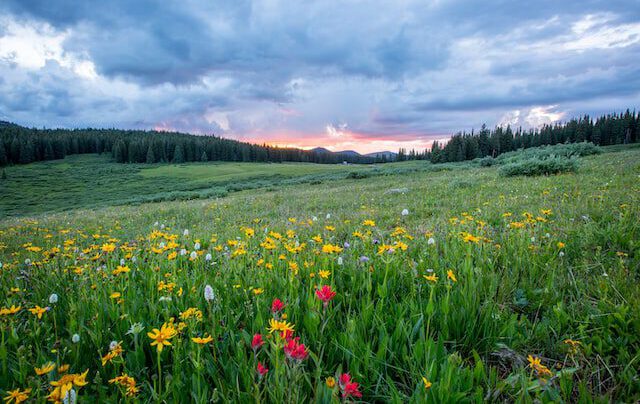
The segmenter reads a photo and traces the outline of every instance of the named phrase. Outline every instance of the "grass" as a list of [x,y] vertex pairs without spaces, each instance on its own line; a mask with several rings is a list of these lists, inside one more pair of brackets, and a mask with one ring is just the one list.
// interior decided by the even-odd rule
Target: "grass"
[[[82,400],[110,402],[129,400],[143,402],[340,402],[347,388],[330,380],[348,372],[353,383],[347,401],[356,401],[355,389],[362,393],[361,401],[394,402],[633,402],[640,399],[640,317],[639,258],[640,149],[583,157],[577,173],[535,177],[499,177],[495,167],[448,166],[441,170],[398,164],[366,178],[356,175],[314,184],[296,184],[235,192],[222,199],[155,203],[66,212],[0,221],[0,289],[5,291],[0,308],[20,307],[17,312],[3,311],[0,350],[0,390],[31,389],[28,397],[40,403],[47,395],[63,393],[56,380],[68,381]],[[288,340],[267,328],[285,315],[299,340]],[[147,333],[163,326],[171,345],[158,352]],[[324,305],[315,292],[324,284],[337,294]],[[40,376],[33,369],[51,361],[54,367]],[[266,344],[252,350],[253,335],[260,334]],[[36,306],[49,307],[40,318],[28,311]],[[277,297],[286,306],[275,314],[271,307]],[[262,377],[257,371],[258,362],[270,370]],[[212,340],[201,345],[191,339],[210,336]]]
[[[224,196],[230,192],[245,189],[272,187],[299,182],[316,182],[344,178],[351,172],[365,172],[370,173],[387,172],[397,168],[396,164],[381,166],[328,165],[297,163],[270,164],[266,163],[194,163],[179,165],[114,164],[109,156],[103,155],[76,155],[64,159],[5,168],[8,179],[0,180],[0,217],[15,216],[62,211],[77,208],[90,208],[157,201],[206,198]],[[402,169],[425,166],[425,162],[414,162],[402,165]]]

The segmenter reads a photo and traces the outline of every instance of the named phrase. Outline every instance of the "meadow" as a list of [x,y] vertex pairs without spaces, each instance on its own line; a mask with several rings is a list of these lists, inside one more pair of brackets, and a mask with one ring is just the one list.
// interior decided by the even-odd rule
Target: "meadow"
[[162,201],[199,199],[225,196],[229,193],[247,189],[270,188],[302,183],[315,184],[324,181],[332,181],[355,176],[367,177],[373,175],[389,174],[431,169],[422,162],[393,163],[382,165],[357,165],[290,163],[227,163],[151,164],[115,164],[109,154],[87,154],[69,156],[64,159],[8,167],[4,168],[6,179],[0,179],[0,217],[56,212],[79,208],[91,208]]
[[[580,157],[576,171],[546,176],[502,176],[497,166],[482,167],[479,162],[433,166],[421,161],[377,167],[281,165],[283,179],[258,186],[236,186],[263,180],[264,166],[193,164],[174,169],[161,166],[110,165],[95,155],[10,168],[0,203],[7,213],[23,215],[0,221],[0,326],[0,389],[7,402],[57,402],[76,397],[81,402],[376,402],[634,402],[640,400],[640,242],[640,149],[619,147],[601,154]],[[186,192],[236,184],[230,193],[196,195],[199,199],[147,203],[141,192],[168,193],[182,183]],[[52,182],[75,176],[80,179],[51,195]],[[32,196],[23,188],[45,173],[38,196]],[[257,167],[247,175],[245,167]]]

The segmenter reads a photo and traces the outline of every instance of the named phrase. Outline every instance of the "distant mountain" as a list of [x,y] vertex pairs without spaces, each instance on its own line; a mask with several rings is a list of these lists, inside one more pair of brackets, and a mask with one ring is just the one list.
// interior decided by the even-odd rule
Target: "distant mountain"
[[355,151],[351,150],[347,150],[343,151],[338,151],[334,153],[338,154],[352,156],[358,157],[356,156],[361,156],[361,154]]
[[370,153],[364,155],[365,157],[382,158],[384,157],[388,160],[395,160],[397,157],[397,153],[389,151],[384,151],[380,152],[376,152]]
[[321,147],[317,147],[312,149],[309,151],[316,153],[332,153],[331,151],[325,148]]

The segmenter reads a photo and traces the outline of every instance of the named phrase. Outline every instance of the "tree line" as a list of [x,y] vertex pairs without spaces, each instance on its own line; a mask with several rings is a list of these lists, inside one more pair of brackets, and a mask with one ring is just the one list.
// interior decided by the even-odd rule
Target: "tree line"
[[632,112],[628,110],[626,112],[609,114],[593,119],[587,115],[572,119],[564,123],[546,124],[539,128],[525,130],[521,128],[513,129],[509,126],[505,127],[498,126],[492,130],[483,125],[479,131],[470,133],[462,132],[452,136],[450,140],[444,144],[436,141],[430,150],[419,152],[413,150],[408,153],[404,149],[400,149],[397,160],[424,159],[436,163],[464,161],[488,156],[495,157],[500,154],[520,149],[548,145],[588,141],[601,146],[632,143],[638,142],[640,137],[640,113]]
[[58,159],[74,154],[105,153],[111,154],[114,160],[119,163],[179,163],[203,161],[268,162],[305,162],[331,164],[346,162],[364,164],[383,162],[386,159],[348,154],[309,151],[295,148],[283,148],[252,144],[219,137],[213,135],[201,136],[172,132],[133,130],[101,129],[32,129],[6,122],[0,122],[0,166]]

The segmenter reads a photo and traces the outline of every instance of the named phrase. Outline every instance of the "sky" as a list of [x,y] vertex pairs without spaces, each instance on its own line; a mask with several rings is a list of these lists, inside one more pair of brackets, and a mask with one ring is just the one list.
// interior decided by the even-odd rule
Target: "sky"
[[498,0],[470,1],[421,0],[369,1],[335,0],[308,1],[102,0],[1,0],[0,5],[0,119],[32,127],[157,129],[216,135],[245,141],[308,148],[320,146],[333,150],[373,151],[424,148],[459,131],[477,129],[483,124],[532,127],[585,114],[596,115],[640,107],[640,0],[522,1]]

